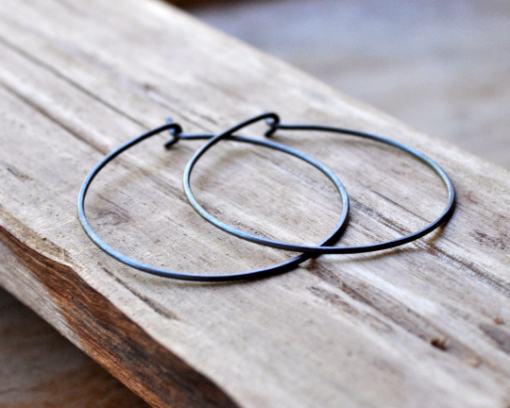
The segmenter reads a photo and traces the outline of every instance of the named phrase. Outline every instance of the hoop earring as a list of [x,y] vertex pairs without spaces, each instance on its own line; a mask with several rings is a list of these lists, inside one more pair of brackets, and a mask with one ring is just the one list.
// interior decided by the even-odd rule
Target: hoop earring
[[[213,138],[198,150],[186,166],[183,176],[184,190],[189,202],[200,215],[215,226],[239,238],[265,246],[286,250],[317,255],[330,254],[352,254],[378,251],[392,248],[409,243],[428,234],[445,222],[453,213],[455,201],[455,190],[452,182],[444,170],[433,160],[419,151],[396,141],[368,133],[355,130],[334,127],[315,125],[297,125],[281,124],[278,116],[274,113],[267,113],[255,117],[239,124]],[[271,137],[278,129],[302,131],[320,131],[352,135],[378,142],[398,148],[418,159],[429,167],[440,177],[447,189],[448,195],[448,203],[442,214],[433,222],[418,231],[397,239],[375,244],[349,247],[331,246],[313,246],[297,245],[264,238],[241,231],[219,220],[206,211],[197,201],[190,186],[190,179],[192,171],[197,162],[206,152],[223,138],[240,129],[264,118],[269,126],[264,136]]]
[[[137,269],[150,274],[168,278],[191,281],[213,282],[241,280],[266,277],[286,272],[296,268],[299,264],[313,257],[311,254],[303,254],[281,263],[265,268],[244,272],[226,274],[204,275],[172,271],[154,267],[132,259],[109,246],[97,235],[88,222],[84,208],[86,195],[91,183],[101,170],[111,161],[125,151],[150,137],[167,130],[172,134],[173,138],[164,144],[167,149],[180,140],[195,140],[214,139],[218,135],[210,134],[182,134],[181,126],[169,120],[167,124],[152,130],[135,138],[116,149],[102,159],[87,176],[81,187],[78,198],[78,216],[81,224],[88,237],[103,251],[120,262]],[[265,147],[285,153],[305,161],[319,170],[331,180],[340,194],[342,201],[342,211],[340,219],[334,230],[320,245],[329,245],[337,241],[344,229],[348,215],[349,205],[348,195],[342,183],[332,171],[316,160],[300,152],[280,144],[269,141],[231,135],[236,131],[232,129],[219,135],[223,139],[232,141],[252,144]],[[268,118],[272,116],[263,116]]]

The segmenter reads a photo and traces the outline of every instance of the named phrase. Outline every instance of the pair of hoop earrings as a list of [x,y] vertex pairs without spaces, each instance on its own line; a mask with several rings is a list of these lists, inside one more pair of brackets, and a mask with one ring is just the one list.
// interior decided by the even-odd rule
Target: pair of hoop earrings
[[[86,178],[80,190],[78,200],[78,214],[81,224],[89,238],[101,249],[115,259],[137,269],[154,275],[182,280],[211,282],[241,280],[265,277],[290,271],[306,260],[324,254],[351,254],[371,252],[393,248],[411,242],[428,234],[445,222],[453,213],[455,201],[455,192],[452,182],[444,170],[432,159],[413,148],[387,138],[360,131],[335,127],[315,125],[296,125],[282,124],[278,115],[274,113],[266,113],[247,120],[219,134],[184,134],[180,125],[170,121],[165,125],[152,130],[135,138],[104,157],[92,170]],[[139,143],[164,131],[169,131],[172,136],[171,140],[164,144],[167,149],[180,140],[208,140],[208,142],[197,151],[188,163],[184,171],[183,178],[184,191],[191,205],[205,219],[217,227],[239,238],[265,246],[301,253],[301,255],[270,267],[244,272],[227,274],[201,275],[172,271],[154,267],[132,259],[109,246],[93,231],[86,217],[84,206],[87,192],[93,180],[108,163],[125,151]],[[341,217],[333,232],[318,246],[295,245],[288,243],[267,239],[241,231],[215,218],[198,203],[191,188],[190,179],[194,166],[209,149],[222,140],[253,144],[282,152],[303,160],[318,169],[333,182],[342,199],[342,210]],[[436,220],[420,230],[397,239],[375,244],[354,247],[332,246],[339,238],[345,228],[349,209],[349,198],[344,186],[335,174],[320,162],[300,152],[283,145],[266,140],[256,139],[233,135],[238,131],[254,123],[265,120],[269,127],[264,136],[270,137],[278,130],[303,131],[315,131],[351,135],[378,142],[397,148],[411,155],[432,169],[441,179],[447,190],[448,202],[444,210]]]

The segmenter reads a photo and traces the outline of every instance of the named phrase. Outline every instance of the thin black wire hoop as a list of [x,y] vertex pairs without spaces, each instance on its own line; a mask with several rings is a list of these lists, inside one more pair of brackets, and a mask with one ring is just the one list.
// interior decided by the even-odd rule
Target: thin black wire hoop
[[[92,170],[86,178],[81,187],[78,198],[78,217],[84,230],[89,237],[99,248],[112,257],[127,265],[150,274],[168,278],[191,281],[212,282],[243,280],[267,277],[286,272],[296,268],[301,263],[313,257],[311,254],[303,254],[281,263],[265,268],[236,273],[225,274],[203,275],[172,271],[154,267],[135,260],[121,253],[109,246],[97,235],[88,222],[85,211],[85,201],[86,195],[92,182],[102,169],[112,160],[130,148],[150,137],[167,130],[172,134],[173,138],[164,144],[167,149],[180,140],[196,140],[213,139],[218,135],[210,134],[182,134],[181,126],[169,120],[169,123],[141,135],[124,144],[104,157]],[[348,195],[342,183],[334,173],[320,162],[298,151],[283,145],[269,141],[231,135],[236,131],[231,129],[219,135],[224,139],[232,141],[252,144],[269,148],[286,153],[299,159],[303,160],[316,168],[328,177],[333,183],[341,196],[342,202],[342,210],[340,219],[332,233],[320,245],[329,245],[337,241],[345,228],[349,209],[349,202]]]
[[[239,238],[265,246],[286,250],[305,253],[320,254],[352,254],[378,251],[392,248],[412,242],[428,234],[445,222],[453,214],[455,203],[455,190],[452,182],[447,174],[436,162],[416,149],[390,139],[361,131],[336,127],[316,125],[298,125],[282,124],[278,115],[274,113],[265,113],[243,122],[229,130],[213,138],[196,152],[186,167],[183,176],[184,191],[190,203],[197,212],[208,221],[219,228]],[[193,194],[190,183],[191,173],[198,160],[213,146],[228,135],[264,118],[270,129],[265,132],[265,136],[270,137],[279,129],[285,130],[308,131],[319,131],[352,135],[382,143],[399,149],[410,154],[428,166],[441,178],[448,192],[448,202],[442,214],[434,221],[420,230],[397,239],[369,245],[347,247],[337,246],[315,246],[297,245],[269,239],[247,233],[231,226],[215,218],[200,205]]]

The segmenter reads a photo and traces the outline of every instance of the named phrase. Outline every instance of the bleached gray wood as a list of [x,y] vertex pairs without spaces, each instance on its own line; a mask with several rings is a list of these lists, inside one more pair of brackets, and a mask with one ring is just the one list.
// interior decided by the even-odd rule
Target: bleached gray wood
[[[29,305],[77,345],[154,406],[329,407],[506,407],[510,402],[508,223],[510,204],[508,172],[449,145],[414,130],[387,115],[339,93],[292,68],[203,25],[183,13],[159,2],[127,0],[121,8],[108,2],[24,1],[5,0],[0,5],[0,237],[25,268],[1,271],[0,284]],[[95,163],[109,150],[171,116],[189,131],[218,131],[265,110],[277,110],[285,121],[331,124],[376,132],[414,146],[437,160],[451,175],[459,193],[457,212],[444,230],[403,248],[375,255],[323,257],[291,273],[261,281],[219,285],[203,285],[161,280],[123,266],[101,253],[85,236],[76,218],[75,202],[80,183]],[[203,273],[242,270],[266,265],[292,256],[235,240],[208,225],[190,209],[181,192],[181,170],[199,143],[182,142],[170,151],[163,150],[164,135],[128,153],[106,170],[93,187],[87,206],[94,227],[114,247],[155,265]],[[334,225],[339,214],[338,200],[331,186],[307,166],[276,154],[226,143],[209,152],[192,180],[201,200],[221,218],[248,229],[295,242],[317,243]],[[335,136],[282,134],[275,139],[300,149],[328,164],[344,181],[354,204],[350,225],[341,243],[352,245],[387,239],[420,227],[440,212],[446,197],[440,182],[418,163],[390,149]],[[246,133],[261,134],[262,126]]]

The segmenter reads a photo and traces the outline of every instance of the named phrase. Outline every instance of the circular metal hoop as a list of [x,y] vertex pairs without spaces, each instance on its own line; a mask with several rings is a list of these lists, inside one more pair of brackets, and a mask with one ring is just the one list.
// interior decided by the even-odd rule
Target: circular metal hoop
[[[125,264],[150,274],[168,278],[191,281],[214,282],[252,279],[270,276],[289,271],[295,268],[301,263],[314,256],[310,254],[303,254],[281,263],[266,268],[236,273],[225,274],[203,275],[172,271],[154,267],[132,259],[110,247],[94,232],[87,219],[84,208],[86,195],[91,183],[101,170],[112,160],[126,150],[148,138],[166,130],[172,132],[173,138],[164,145],[168,148],[180,139],[193,140],[213,139],[217,136],[213,134],[187,135],[181,134],[182,128],[177,124],[168,122],[168,124],[152,130],[137,137],[116,149],[101,160],[87,176],[81,187],[78,198],[78,216],[83,229],[92,241],[102,250],[112,257]],[[232,136],[232,132],[224,138],[227,140],[252,144],[269,148],[285,153],[305,161],[319,170],[331,180],[342,197],[342,211],[340,219],[333,232],[320,244],[329,245],[337,241],[342,233],[348,216],[349,202],[347,193],[341,182],[333,172],[319,162],[291,148],[269,141],[238,136]]]
[[[262,245],[280,249],[317,255],[328,254],[350,254],[371,252],[388,249],[409,243],[426,235],[434,230],[449,218],[453,212],[455,201],[455,190],[452,182],[444,170],[433,160],[419,151],[396,141],[379,136],[355,130],[334,127],[315,125],[295,125],[281,124],[278,116],[274,113],[266,113],[243,122],[213,138],[196,152],[186,167],[183,177],[184,190],[190,203],[201,216],[214,225],[227,232],[242,239]],[[270,128],[264,135],[271,137],[277,129],[304,131],[320,131],[352,135],[382,143],[400,149],[416,158],[428,166],[440,177],[447,189],[448,195],[448,203],[442,214],[434,221],[420,230],[397,239],[374,244],[350,247],[330,246],[313,246],[297,245],[264,238],[250,234],[232,227],[219,220],[206,211],[198,202],[194,196],[190,184],[191,173],[198,160],[212,147],[222,139],[229,136],[234,132],[253,123],[265,119]]]

